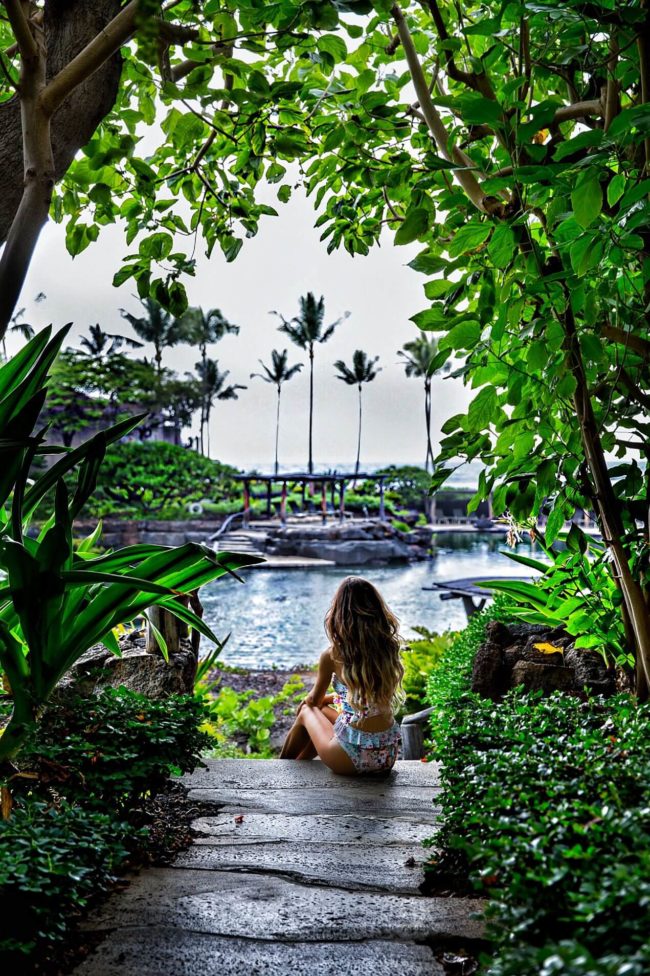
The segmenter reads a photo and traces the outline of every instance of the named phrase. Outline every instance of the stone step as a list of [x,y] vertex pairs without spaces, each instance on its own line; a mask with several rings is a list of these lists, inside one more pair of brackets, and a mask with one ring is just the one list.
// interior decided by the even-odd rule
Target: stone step
[[312,976],[316,973],[341,976],[359,976],[366,973],[375,976],[444,976],[444,971],[427,946],[383,941],[343,943],[334,941],[318,943],[270,943],[248,939],[232,939],[194,931],[184,931],[163,926],[144,928],[138,925],[118,931],[75,971],[76,976],[160,976],[167,973],[176,976],[293,976]]
[[[131,927],[134,923],[143,927],[162,926],[171,931],[201,933],[223,937],[255,939],[273,943],[341,942],[390,939],[405,941],[480,939],[483,934],[482,925],[471,916],[483,906],[475,899],[438,898],[359,891],[353,892],[326,884],[302,884],[266,874],[239,874],[226,871],[177,868],[150,868],[133,880],[132,884],[106,904],[100,914],[84,925],[84,929],[98,932]],[[377,871],[381,870],[383,855],[379,852]]]

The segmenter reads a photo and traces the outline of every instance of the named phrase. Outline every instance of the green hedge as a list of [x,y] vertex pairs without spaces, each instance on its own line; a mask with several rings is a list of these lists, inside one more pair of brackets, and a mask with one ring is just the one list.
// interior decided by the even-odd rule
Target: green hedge
[[126,858],[147,847],[147,830],[142,828],[142,800],[164,789],[171,773],[190,771],[200,763],[200,755],[211,743],[210,737],[198,728],[207,715],[202,704],[189,696],[176,696],[156,702],[124,689],[109,689],[95,698],[75,698],[48,711],[32,742],[20,753],[21,771],[32,775],[11,778],[14,806],[9,819],[0,822],[0,960],[14,972],[27,971],[36,951],[40,957],[67,935],[79,910],[84,908],[91,897],[107,889]]
[[[587,701],[559,694],[546,698],[514,691],[499,705],[469,693],[467,679],[475,649],[482,637],[487,615],[478,616],[450,650],[429,683],[429,696],[434,709],[435,757],[443,762],[442,829],[430,843],[443,855],[465,865],[476,893],[489,897],[488,928],[495,955],[484,963],[488,976],[571,974],[575,976],[642,976],[650,971],[648,924],[650,888],[650,707],[636,705],[628,696]],[[489,616],[500,616],[498,606]]]

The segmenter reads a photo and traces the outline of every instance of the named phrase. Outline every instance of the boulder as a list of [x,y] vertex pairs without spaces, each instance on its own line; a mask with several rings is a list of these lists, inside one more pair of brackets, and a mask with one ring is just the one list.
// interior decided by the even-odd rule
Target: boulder
[[616,669],[607,667],[601,655],[592,650],[571,648],[565,652],[565,664],[573,669],[575,676],[575,685],[578,690],[586,689],[590,692],[596,694],[610,695],[615,693],[617,689]]
[[87,696],[98,693],[108,687],[123,687],[155,699],[165,698],[174,694],[192,694],[197,665],[197,655],[188,639],[181,640],[179,652],[170,655],[168,664],[160,654],[147,654],[144,636],[130,636],[120,639],[121,657],[117,657],[101,644],[95,645],[84,654],[67,673],[57,687],[56,694],[60,696],[77,695]]
[[296,545],[294,550],[295,554],[300,556],[330,560],[341,565],[364,565],[378,562],[407,561],[411,556],[409,547],[397,539],[381,541],[367,540],[355,541],[327,542],[305,541]]
[[510,680],[510,687],[523,686],[527,692],[541,691],[545,694],[549,694],[555,691],[574,691],[574,673],[571,668],[537,663],[530,661],[517,661],[512,669]]
[[474,659],[471,684],[471,690],[483,697],[495,700],[501,697],[504,691],[503,651],[499,644],[486,640],[478,649]]

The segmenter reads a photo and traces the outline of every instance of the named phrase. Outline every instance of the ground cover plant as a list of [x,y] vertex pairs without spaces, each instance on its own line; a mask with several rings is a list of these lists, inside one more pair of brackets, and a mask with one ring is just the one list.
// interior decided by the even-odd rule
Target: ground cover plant
[[195,694],[205,711],[202,728],[211,738],[211,754],[218,758],[234,758],[238,756],[250,758],[271,758],[276,754],[271,745],[271,733],[281,716],[293,716],[299,703],[307,693],[305,683],[299,675],[290,676],[280,690],[271,695],[259,695],[252,689],[236,690],[228,684],[228,672],[222,672],[216,681],[204,676],[197,681]]
[[150,850],[159,844],[170,849],[185,841],[184,824],[174,824],[175,810],[165,823],[154,822],[150,810],[153,799],[168,790],[170,775],[194,770],[211,739],[198,728],[206,716],[202,703],[190,696],[173,696],[161,702],[124,689],[109,689],[94,698],[68,697],[49,710],[22,750],[11,783],[14,802],[10,817],[0,820],[0,959],[17,972],[28,972],[37,964],[42,968],[50,951],[69,936],[79,915],[96,896],[109,889],[120,870],[147,858]]
[[650,897],[650,809],[648,733],[650,710],[626,695],[606,700],[556,694],[546,699],[514,691],[498,704],[467,692],[472,659],[489,617],[507,619],[507,612],[498,606],[474,618],[467,630],[451,645],[429,683],[435,758],[442,761],[442,830],[433,840],[432,883],[449,883],[450,874],[470,891],[489,897],[488,928],[493,944],[493,954],[483,962],[488,976],[516,976],[534,972],[545,976],[570,972],[572,976],[639,976],[649,970],[650,952],[647,930],[647,907]]

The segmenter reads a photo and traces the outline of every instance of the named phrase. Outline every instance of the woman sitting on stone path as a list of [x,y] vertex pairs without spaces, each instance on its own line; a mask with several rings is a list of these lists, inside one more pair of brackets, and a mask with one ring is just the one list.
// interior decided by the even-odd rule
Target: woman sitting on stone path
[[[401,681],[403,676],[397,620],[373,585],[360,577],[348,577],[339,586],[325,619],[325,627],[332,645],[320,655],[316,682],[312,690],[299,707],[297,717],[280,754],[280,759],[312,759],[317,755],[335,774],[350,775],[390,771],[397,758],[400,736],[399,727],[394,717],[394,709],[401,700]],[[331,683],[335,694],[326,694]]]

